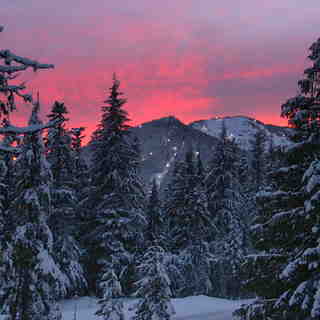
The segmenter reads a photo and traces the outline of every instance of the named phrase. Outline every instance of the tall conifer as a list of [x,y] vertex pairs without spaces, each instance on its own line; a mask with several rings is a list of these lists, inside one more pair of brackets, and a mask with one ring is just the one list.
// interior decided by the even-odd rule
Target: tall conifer
[[142,183],[139,174],[140,156],[138,152],[137,143],[129,130],[127,111],[123,108],[126,101],[119,90],[120,82],[114,75],[109,97],[105,101],[106,105],[102,107],[102,118],[97,129],[94,133],[90,144],[93,151],[90,191],[83,203],[87,214],[88,229],[91,231],[86,240],[88,247],[90,259],[88,266],[90,274],[94,275],[91,281],[92,286],[96,287],[97,276],[101,277],[101,271],[109,258],[113,255],[115,271],[123,276],[121,280],[124,292],[127,292],[132,284],[130,279],[135,258],[143,246],[143,234],[146,224],[144,213],[144,206],[145,196]]

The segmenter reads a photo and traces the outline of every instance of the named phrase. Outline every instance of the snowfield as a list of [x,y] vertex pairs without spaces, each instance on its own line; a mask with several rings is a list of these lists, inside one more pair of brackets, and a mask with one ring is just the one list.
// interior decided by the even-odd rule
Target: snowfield
[[[172,299],[172,300],[176,313],[172,318],[174,320],[232,320],[232,312],[242,304],[247,302],[250,300],[239,300],[235,301],[231,300],[201,296],[191,296],[191,297]],[[93,297],[81,297],[81,298],[65,300],[61,303],[61,307],[63,315],[63,320],[75,320],[75,310],[76,312],[76,320],[92,320],[103,319],[93,314],[97,309],[97,298]],[[137,299],[125,299],[125,312],[126,320],[129,320],[134,313],[132,309],[137,301]]]

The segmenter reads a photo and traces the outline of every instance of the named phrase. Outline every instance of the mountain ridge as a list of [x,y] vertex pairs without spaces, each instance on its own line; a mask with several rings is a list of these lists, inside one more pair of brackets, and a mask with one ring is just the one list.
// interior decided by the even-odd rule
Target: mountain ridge
[[[245,152],[250,151],[250,143],[254,138],[254,134],[259,130],[263,130],[268,138],[276,146],[286,146],[291,143],[290,138],[293,129],[286,127],[277,126],[265,124],[258,120],[244,116],[239,116],[223,117],[205,120],[199,120],[186,124],[174,116],[168,116],[161,118],[152,120],[131,128],[130,129],[139,140],[141,145],[141,173],[145,183],[149,184],[155,178],[158,183],[163,189],[169,180],[174,162],[183,159],[187,151],[191,148],[196,152],[200,153],[202,161],[206,165],[211,158],[214,151],[219,141],[222,121],[224,121],[227,129],[227,133],[231,135],[235,138],[239,145]],[[86,146],[84,150],[86,160],[90,163],[90,146]]]

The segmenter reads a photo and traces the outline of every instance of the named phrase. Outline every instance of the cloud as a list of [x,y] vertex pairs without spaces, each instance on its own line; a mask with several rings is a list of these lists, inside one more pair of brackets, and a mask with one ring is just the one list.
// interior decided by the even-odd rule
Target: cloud
[[[128,100],[127,106],[134,124],[172,114],[187,122],[216,115],[244,114],[254,116],[263,121],[285,123],[279,116],[281,103],[296,92],[296,83],[306,65],[307,47],[318,37],[320,8],[317,0],[310,0],[307,7],[301,1],[291,0],[261,2],[254,0],[234,1],[228,0],[221,2],[205,0],[200,1],[186,0],[138,1],[124,0],[120,2],[97,0],[93,2],[81,0],[30,1],[3,0],[0,22],[6,26],[6,31],[1,35],[1,46],[12,49],[19,54],[55,64],[55,70],[44,71],[34,74],[30,72],[21,79],[27,79],[32,92],[40,90],[45,114],[55,100],[65,101],[70,110],[70,126],[86,126],[92,131],[100,117],[100,108],[108,92],[113,72],[117,72]],[[18,115],[23,118],[23,110]]]

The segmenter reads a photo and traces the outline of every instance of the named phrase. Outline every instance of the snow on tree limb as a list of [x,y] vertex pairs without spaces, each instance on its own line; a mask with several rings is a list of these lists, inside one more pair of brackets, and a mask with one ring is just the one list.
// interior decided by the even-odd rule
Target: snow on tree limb
[[0,127],[0,134],[31,134],[41,130],[56,126],[61,120],[60,119],[56,119],[56,120],[49,121],[48,123],[44,124],[31,125],[26,127],[19,127],[11,125],[4,127]]
[[5,60],[6,65],[10,65],[13,61],[14,62],[21,64],[27,68],[28,67],[32,67],[35,72],[38,69],[45,69],[54,68],[54,64],[43,64],[31,59],[23,57],[18,56],[14,54],[9,50],[0,50],[0,58]]
[[23,65],[19,66],[10,66],[0,65],[0,72],[4,73],[8,73],[8,74],[16,72],[23,71],[27,69],[27,66]]
[[0,151],[11,153],[15,154],[19,154],[21,151],[21,149],[19,148],[14,147],[6,146],[0,144]]
[[[16,106],[16,97],[22,98],[24,102],[28,102],[32,103],[33,99],[32,95],[28,93],[22,93],[26,88],[24,83],[17,85],[10,85],[9,82],[19,76],[19,73],[24,71],[28,69],[28,68],[32,68],[34,72],[40,69],[49,69],[54,68],[54,64],[44,64],[34,60],[24,57],[19,56],[13,53],[8,49],[0,50],[0,60],[3,64],[0,64],[0,116],[4,115],[5,117],[9,115],[12,111],[17,109]],[[4,31],[3,30],[3,26],[0,25],[0,32]]]

